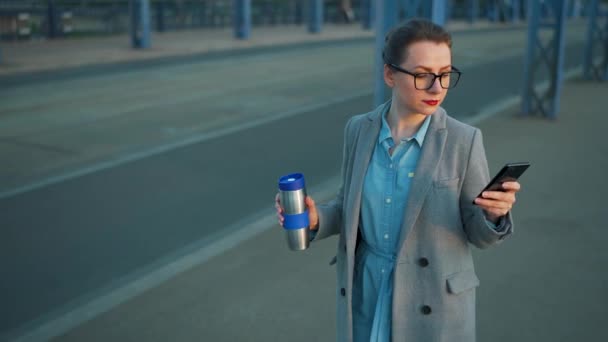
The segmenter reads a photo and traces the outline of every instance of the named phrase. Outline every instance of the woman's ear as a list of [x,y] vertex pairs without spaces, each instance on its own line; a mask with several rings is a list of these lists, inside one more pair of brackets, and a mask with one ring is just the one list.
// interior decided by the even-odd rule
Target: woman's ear
[[388,87],[393,88],[395,84],[395,82],[394,78],[395,72],[386,64],[384,64],[383,73],[385,83]]

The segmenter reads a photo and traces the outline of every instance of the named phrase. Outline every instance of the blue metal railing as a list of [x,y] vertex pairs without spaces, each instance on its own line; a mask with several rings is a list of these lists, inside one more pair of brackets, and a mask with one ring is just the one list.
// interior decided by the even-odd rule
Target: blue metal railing
[[[0,0],[0,39],[16,39],[20,37],[14,26],[20,12],[29,15],[28,24],[32,36],[53,38],[67,34],[62,30],[65,18],[69,18],[71,28],[70,35],[103,35],[129,32],[129,0],[92,0],[88,1],[74,0]],[[231,28],[234,21],[234,0],[150,0],[151,29],[159,32],[199,28]],[[252,27],[280,25],[306,25],[310,9],[309,0],[251,0],[251,23]],[[346,21],[340,9],[340,0],[323,0],[322,22],[342,23]],[[356,20],[361,19],[360,3],[366,0],[351,0]]]

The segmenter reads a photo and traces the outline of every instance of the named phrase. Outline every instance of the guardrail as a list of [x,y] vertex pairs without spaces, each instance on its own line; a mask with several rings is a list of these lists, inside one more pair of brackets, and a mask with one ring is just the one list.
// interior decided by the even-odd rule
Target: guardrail
[[[1,0],[0,5],[0,39],[8,40],[37,38],[52,38],[71,35],[106,35],[128,32],[129,18],[129,0],[40,0],[36,1],[18,0]],[[158,32],[200,28],[227,28],[232,26],[233,18],[233,0],[150,0],[151,9],[152,28]],[[305,25],[309,0],[253,0],[252,5],[252,26],[293,25]],[[340,0],[324,0],[324,22],[338,23],[345,22],[345,18],[340,8]],[[359,12],[361,0],[351,0],[357,21],[360,17]]]

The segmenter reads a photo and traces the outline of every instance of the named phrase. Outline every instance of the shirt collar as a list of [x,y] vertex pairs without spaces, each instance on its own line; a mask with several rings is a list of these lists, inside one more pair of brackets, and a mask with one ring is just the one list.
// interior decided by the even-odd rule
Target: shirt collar
[[[432,115],[428,115],[421,126],[411,139],[403,139],[403,141],[407,141],[413,139],[415,139],[420,147],[422,147],[424,140],[430,124],[431,116]],[[381,143],[389,138],[388,142],[392,142],[392,137],[389,126],[386,120],[386,116],[389,110],[386,110],[382,117],[382,124],[381,129],[379,135],[378,142]]]

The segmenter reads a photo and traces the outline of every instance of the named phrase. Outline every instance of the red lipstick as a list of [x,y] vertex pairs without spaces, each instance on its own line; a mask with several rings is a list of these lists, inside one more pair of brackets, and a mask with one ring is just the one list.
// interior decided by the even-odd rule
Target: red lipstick
[[436,106],[439,102],[438,100],[424,100],[422,101],[428,105],[432,106]]

